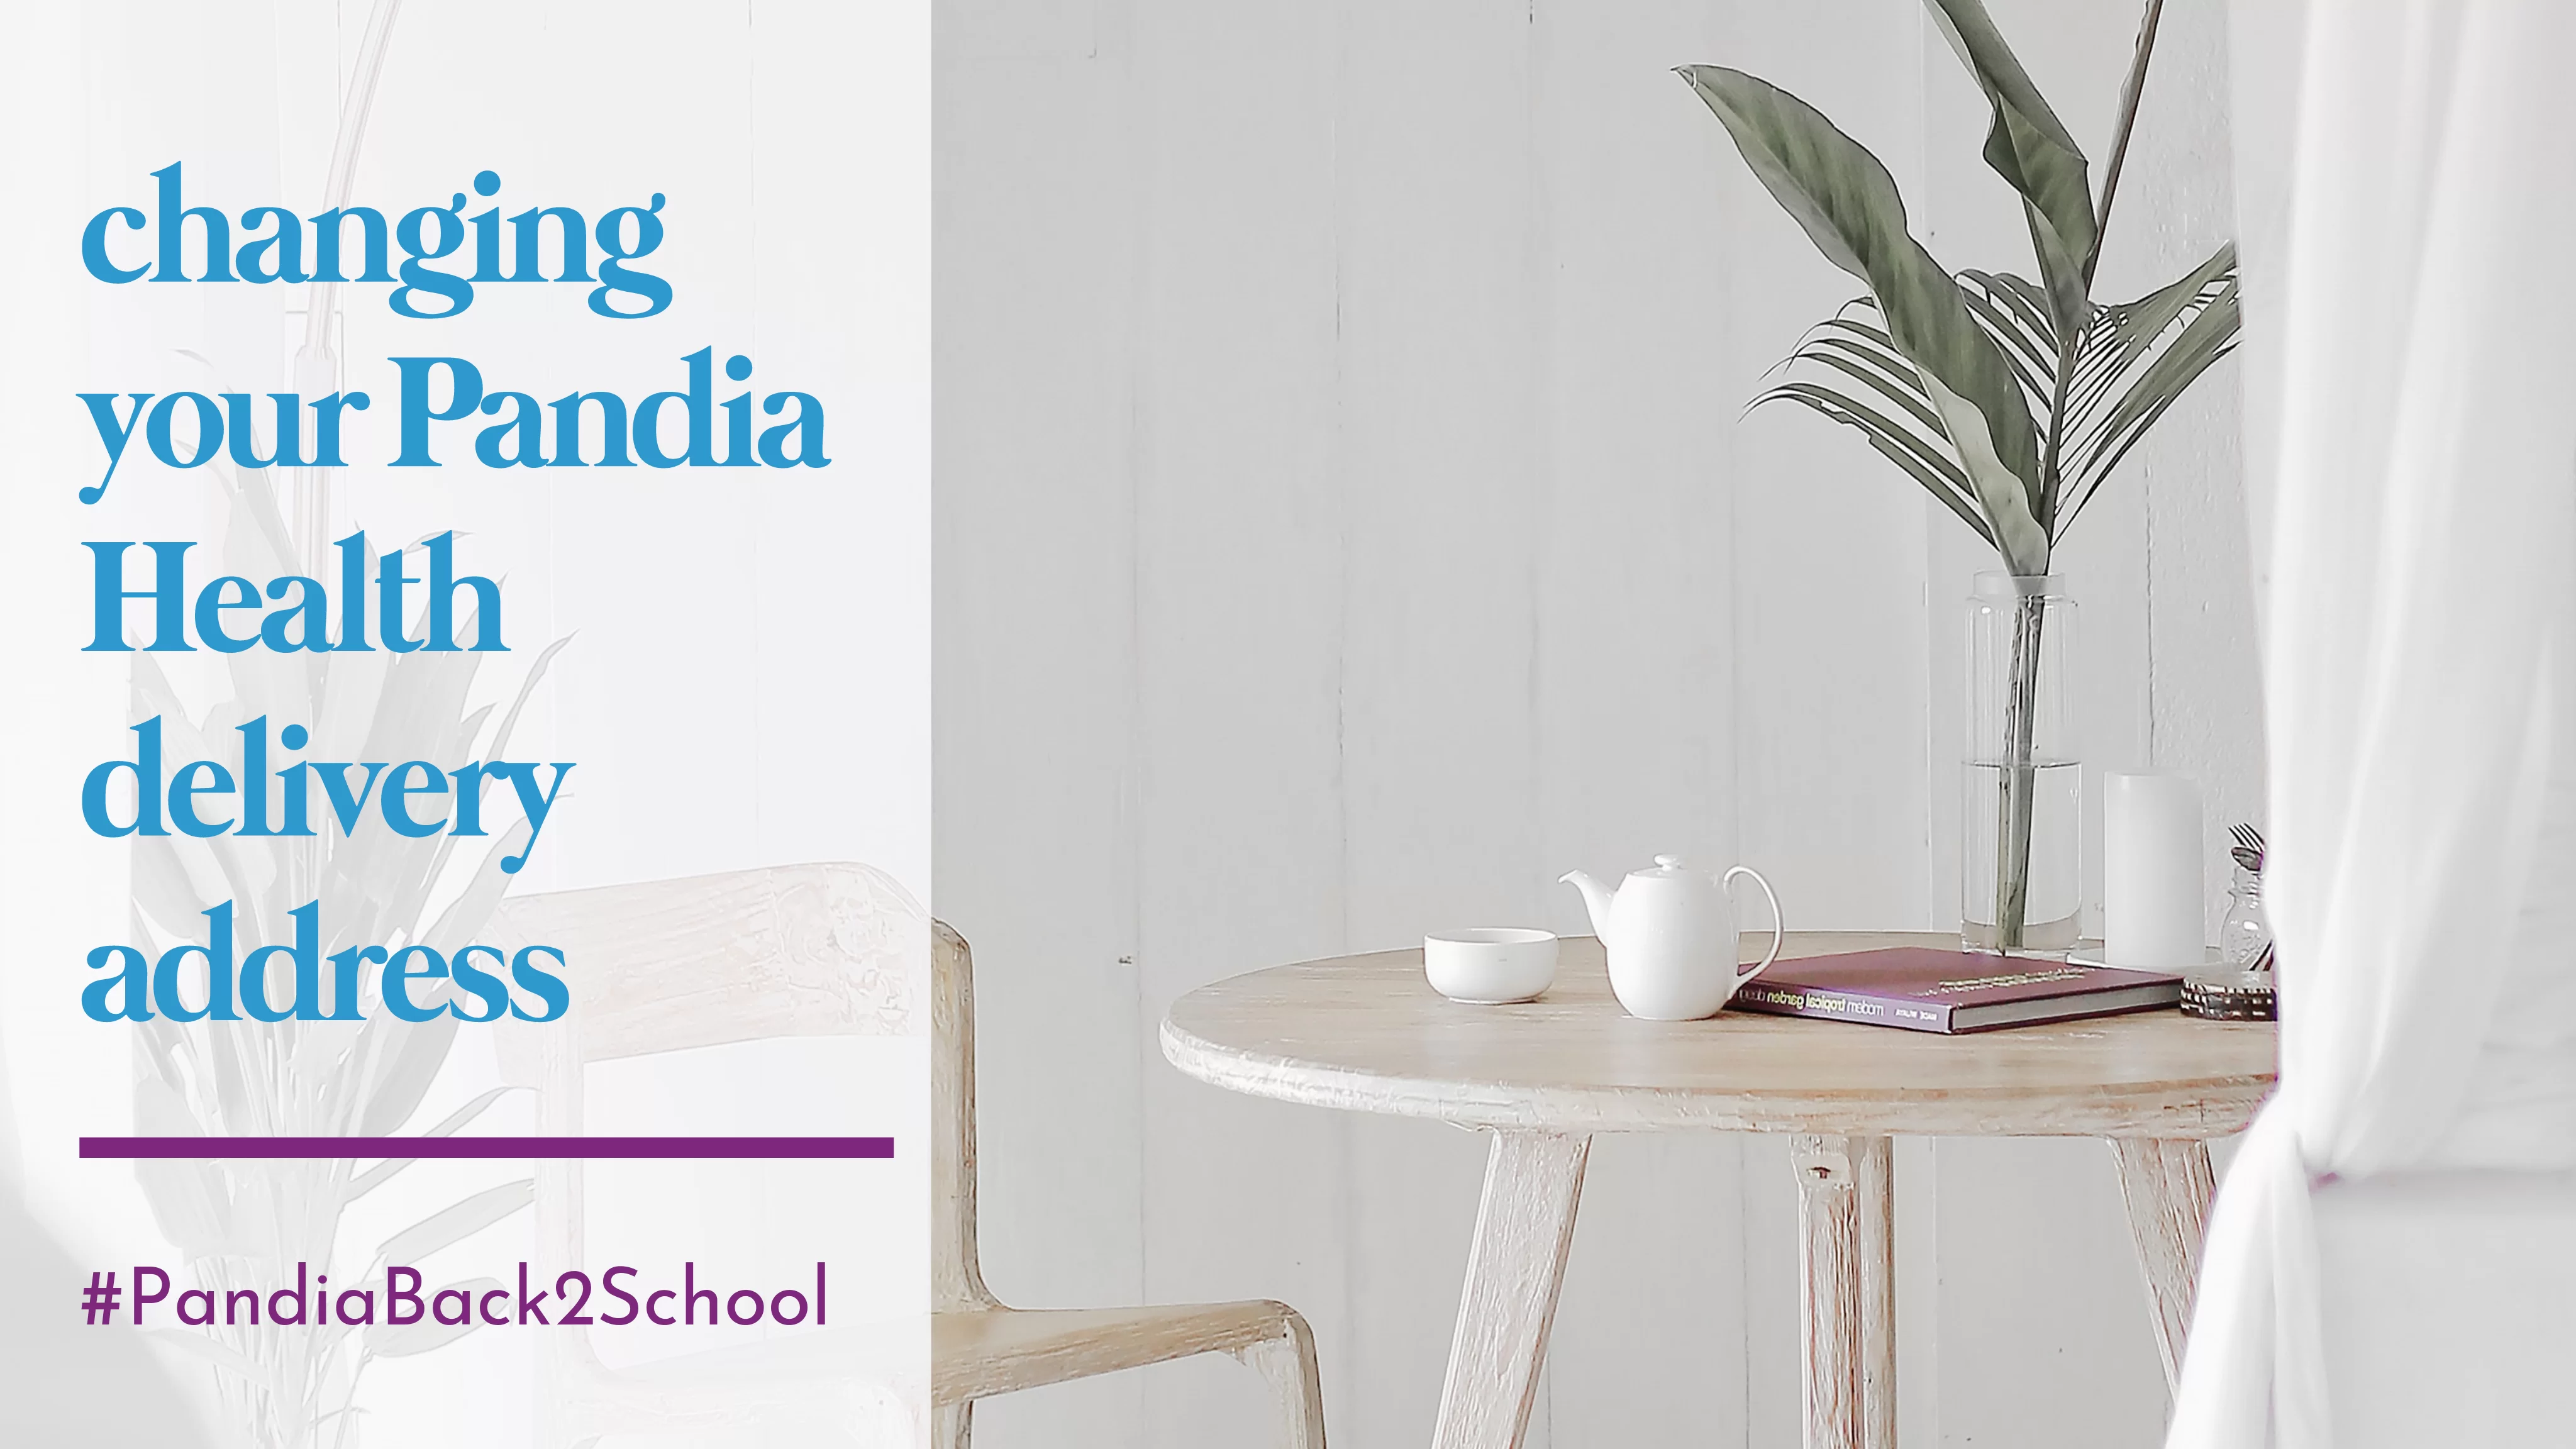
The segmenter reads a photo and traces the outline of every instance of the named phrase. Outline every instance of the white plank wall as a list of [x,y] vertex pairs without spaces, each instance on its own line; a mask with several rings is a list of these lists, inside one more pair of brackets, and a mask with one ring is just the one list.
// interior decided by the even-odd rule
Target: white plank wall
[[[1335,23],[1329,7],[1228,8],[1145,0],[1133,18],[1146,267],[1138,289],[1136,558],[1138,682],[1134,775],[1141,993],[1126,1001],[1149,1059],[1143,1082],[1146,1259],[1141,1291],[1151,1298],[1281,1297],[1310,1307],[1317,1321],[1347,1322],[1346,1133],[1330,1117],[1188,1089],[1152,1047],[1161,1003],[1207,979],[1254,967],[1261,952],[1329,954],[1345,939],[1339,700],[1345,523],[1337,472],[1336,265],[1329,193],[1334,183]],[[1275,1433],[1253,1374],[1217,1358],[1158,1371],[1143,1433],[1102,1443],[1211,1444],[1226,1434]],[[1202,1223],[1261,1222],[1268,1231],[1244,1236],[1204,1232]],[[1068,1442],[1062,1423],[1027,1444]]]
[[[1699,3],[1539,8],[1530,35],[1537,79],[1530,130],[1542,206],[1534,222],[1547,286],[1533,340],[1542,387],[1544,487],[1537,634],[1542,858],[1535,919],[1561,930],[1585,929],[1571,888],[1550,883],[1573,864],[1606,872],[1676,849],[1716,862],[1736,852],[1735,596],[1729,564],[1734,500],[1710,481],[1739,403],[1731,406],[1723,193],[1711,185],[1725,142],[1712,126],[1677,124],[1692,102],[1669,67],[1710,52],[1716,19]],[[1611,1138],[1595,1142],[1539,1421],[1557,1445],[1734,1442],[1747,1405],[1739,1143],[1732,1139]]]
[[[942,7],[934,27],[934,908],[968,932],[978,955],[982,1190],[996,1206],[983,1240],[988,1279],[1025,1304],[1132,1302],[1143,1273],[1141,1082],[1151,1066],[1138,1012],[1131,760],[1135,698],[1134,294],[1140,270],[1138,107],[1126,63],[1097,63],[1088,10],[1042,5],[982,17]],[[1055,1423],[1080,1425],[1071,1443],[1136,1443],[1147,1384],[1123,1375],[995,1401],[976,1415],[985,1443],[1057,1443]]]
[[[986,1255],[996,1289],[1029,1305],[1270,1295],[1298,1303],[1318,1329],[1333,1438],[1347,1449],[1395,1449],[1427,1440],[1474,1208],[1482,1144],[1448,1128],[1276,1108],[1186,1082],[1161,1063],[1152,1032],[1169,1000],[1202,982],[1285,959],[1399,944],[1440,923],[1583,924],[1563,869],[1617,870],[1662,849],[1763,867],[1801,927],[1954,924],[1960,609],[1977,548],[1861,444],[1800,413],[1739,415],[1760,374],[1852,289],[1776,210],[1669,68],[1697,60],[1742,65],[1817,102],[1897,172],[1921,234],[1948,263],[2030,269],[2018,216],[1977,157],[1983,106],[1913,0],[1403,0],[1399,3],[941,0],[937,13],[937,907],[975,942],[982,989]],[[2151,1446],[2161,1429],[2162,1383],[2108,1163],[2092,1143],[1900,1144],[1901,1433],[1907,1444]],[[1796,1437],[1795,1194],[1780,1142],[1616,1137],[1597,1144],[1532,1444],[1782,1445]],[[2083,605],[2087,755],[2097,770],[2160,763],[2204,777],[2214,826],[2257,813],[2259,729],[2230,369],[2221,369],[2086,518],[2063,562]],[[2217,0],[2174,0],[2103,278],[2110,293],[2143,291],[2206,254],[2229,230],[2226,21]],[[1268,1443],[1254,1377],[1220,1359],[989,1403],[976,1428],[988,1447]],[[2090,153],[2103,155],[2136,14],[2124,0],[1991,0],[2000,21]]]
[[[1429,0],[1341,7],[1336,210],[1340,263],[1340,473],[1346,549],[1342,699],[1348,940],[1403,940],[1432,920],[1525,918],[1539,898],[1534,686],[1537,423],[1530,20],[1524,9],[1483,0]],[[1348,1438],[1355,1444],[1428,1441],[1484,1156],[1475,1138],[1427,1124],[1362,1119],[1351,1124]],[[1432,1291],[1385,1294],[1377,1284],[1417,1281]]]

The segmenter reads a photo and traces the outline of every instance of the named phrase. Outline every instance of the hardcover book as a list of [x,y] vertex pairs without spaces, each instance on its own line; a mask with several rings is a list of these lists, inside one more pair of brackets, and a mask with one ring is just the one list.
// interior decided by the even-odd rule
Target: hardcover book
[[2181,975],[2061,962],[2048,959],[1920,948],[1894,948],[1780,961],[1737,994],[1730,1009],[1898,1027],[1910,1030],[1954,1034],[2168,1007],[2179,1001]]

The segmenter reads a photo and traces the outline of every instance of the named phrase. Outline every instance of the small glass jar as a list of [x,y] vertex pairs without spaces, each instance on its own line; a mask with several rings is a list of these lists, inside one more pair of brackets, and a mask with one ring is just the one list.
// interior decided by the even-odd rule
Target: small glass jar
[[2221,927],[2220,950],[2223,963],[2239,971],[2269,968],[2274,937],[2263,904],[2261,871],[2247,868],[2241,861],[2235,864],[2228,907]]
[[2263,904],[2260,841],[2254,849],[2241,846],[2233,853],[2235,865],[2228,907],[2221,928],[2219,965],[2187,975],[2179,1004],[2184,1015],[2217,1020],[2271,1020],[2277,1018],[2273,935]]

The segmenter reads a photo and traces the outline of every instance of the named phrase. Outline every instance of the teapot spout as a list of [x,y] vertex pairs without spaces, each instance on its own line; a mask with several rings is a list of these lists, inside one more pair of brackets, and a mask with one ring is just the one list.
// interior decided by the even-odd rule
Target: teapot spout
[[1606,940],[1611,917],[1612,890],[1590,874],[1576,869],[1560,877],[1560,883],[1570,883],[1576,887],[1583,897],[1595,935]]

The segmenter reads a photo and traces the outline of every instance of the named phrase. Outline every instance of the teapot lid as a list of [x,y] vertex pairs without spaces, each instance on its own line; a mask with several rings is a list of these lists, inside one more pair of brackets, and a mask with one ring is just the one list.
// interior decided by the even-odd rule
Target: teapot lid
[[1685,864],[1680,856],[1669,854],[1655,855],[1653,866],[1632,871],[1629,878],[1664,879],[1687,877],[1698,877],[1704,874]]

